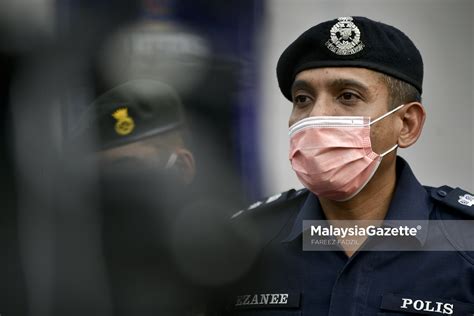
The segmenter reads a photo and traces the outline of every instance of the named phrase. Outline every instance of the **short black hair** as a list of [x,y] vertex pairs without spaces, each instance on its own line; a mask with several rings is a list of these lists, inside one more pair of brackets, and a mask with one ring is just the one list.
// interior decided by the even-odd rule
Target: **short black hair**
[[412,85],[406,82],[383,73],[379,73],[381,79],[385,84],[388,90],[389,96],[389,110],[390,110],[402,104],[413,102],[421,102],[421,95],[419,91]]

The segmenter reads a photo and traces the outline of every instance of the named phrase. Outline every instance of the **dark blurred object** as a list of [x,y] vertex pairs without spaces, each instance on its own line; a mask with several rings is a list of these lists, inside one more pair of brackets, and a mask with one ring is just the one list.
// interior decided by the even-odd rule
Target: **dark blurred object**
[[21,252],[18,227],[17,198],[14,164],[12,152],[14,144],[11,141],[11,114],[9,106],[10,98],[10,86],[17,63],[17,58],[9,54],[0,51],[0,115],[1,119],[0,136],[0,199],[1,203],[0,222],[0,256],[2,259],[0,263],[0,280],[2,280],[0,287],[0,313],[4,314],[19,315],[26,315],[28,309],[26,283],[23,265],[21,259]]
[[[7,169],[1,174],[3,207],[1,225],[7,242],[1,246],[6,252],[2,257],[6,267],[1,269],[3,284],[9,291],[6,299],[0,302],[0,314],[22,315],[23,311],[33,315],[81,315],[92,310],[100,311],[100,315],[108,315],[109,307],[102,266],[102,260],[93,203],[93,193],[86,190],[93,187],[90,173],[77,174],[70,178],[69,170],[75,163],[62,156],[62,138],[66,129],[63,118],[66,91],[84,91],[84,74],[97,46],[109,32],[119,24],[129,21],[136,17],[136,1],[121,1],[107,4],[103,1],[22,1],[7,0],[3,2],[0,14],[0,50],[12,57],[1,63],[11,70],[2,73],[1,99],[8,105],[1,108],[2,119],[1,156],[2,167]],[[75,9],[63,16],[62,5],[70,6],[74,3]],[[14,304],[19,305],[18,312],[9,309]],[[4,279],[3,272],[8,273]]]
[[[95,314],[105,315],[147,306],[153,301],[172,313],[183,298],[194,303],[196,293],[204,295],[209,287],[227,282],[248,265],[252,256],[229,254],[233,238],[226,235],[225,219],[244,204],[243,187],[239,172],[239,149],[235,115],[241,68],[240,50],[232,50],[250,37],[233,31],[248,23],[247,9],[239,12],[240,23],[212,25],[212,15],[233,12],[233,7],[221,2],[219,11],[210,10],[203,28],[184,23],[180,13],[151,15],[160,23],[174,21],[176,28],[167,28],[164,38],[175,46],[154,57],[156,40],[148,47],[149,32],[136,45],[146,58],[138,63],[139,67],[156,65],[156,59],[167,69],[189,69],[163,73],[182,85],[173,86],[181,96],[191,116],[191,133],[198,160],[199,174],[193,186],[176,188],[174,180],[164,180],[177,175],[149,173],[138,179],[125,176],[100,182],[97,164],[88,162],[91,144],[84,143],[75,147],[76,154],[71,156],[71,134],[79,117],[94,99],[120,82],[151,77],[108,77],[100,63],[102,47],[116,32],[137,22],[144,15],[139,1],[86,1],[64,0],[49,2],[27,3],[8,0],[2,12],[8,18],[0,29],[2,35],[1,46],[8,58],[2,59],[1,96],[2,104],[8,103],[7,108],[2,107],[1,170],[1,194],[5,209],[0,225],[4,226],[5,274],[5,306],[18,306],[37,315],[72,315]],[[165,149],[161,155],[178,169],[182,165]],[[120,112],[119,119],[112,117],[112,126],[127,117],[137,118],[136,114]],[[198,2],[195,12],[208,12],[208,3]],[[195,224],[204,221],[179,238],[183,226]],[[0,313],[7,313],[9,308],[0,306]],[[225,22],[225,15],[218,17],[220,22]],[[185,54],[177,54],[181,47]],[[194,248],[195,239],[201,240]],[[230,258],[234,265],[227,266]],[[232,40],[236,46],[227,45]],[[120,52],[112,50],[114,56]]]

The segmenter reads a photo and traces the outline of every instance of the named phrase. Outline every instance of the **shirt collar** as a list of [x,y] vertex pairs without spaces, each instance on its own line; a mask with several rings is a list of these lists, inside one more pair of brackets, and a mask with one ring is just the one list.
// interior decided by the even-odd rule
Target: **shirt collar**
[[292,228],[290,232],[287,237],[282,240],[282,242],[290,242],[292,241],[302,234],[303,228],[303,220],[324,220],[326,219],[321,206],[318,197],[312,193],[310,191],[304,203],[295,220]]
[[[428,221],[430,212],[429,195],[416,178],[408,164],[403,158],[397,157],[396,165],[397,175],[397,185],[385,219],[388,220],[424,220]],[[287,236],[281,242],[290,242],[294,240],[302,234],[303,226],[303,220],[324,220],[326,219],[317,196],[310,192],[305,201],[294,222],[291,230]],[[417,232],[416,237],[422,245],[426,242],[428,227]]]

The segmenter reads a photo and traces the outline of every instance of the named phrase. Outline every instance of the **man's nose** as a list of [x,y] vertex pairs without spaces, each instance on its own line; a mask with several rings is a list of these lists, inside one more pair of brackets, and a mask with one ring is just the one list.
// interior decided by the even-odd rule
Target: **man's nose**
[[335,108],[333,104],[332,105],[332,100],[333,99],[328,96],[319,96],[313,105],[310,112],[308,116],[332,116],[336,115]]

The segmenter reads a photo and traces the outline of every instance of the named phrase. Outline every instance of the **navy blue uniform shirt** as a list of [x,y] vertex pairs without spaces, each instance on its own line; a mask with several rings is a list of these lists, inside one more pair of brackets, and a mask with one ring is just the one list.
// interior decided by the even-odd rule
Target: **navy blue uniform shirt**
[[[229,291],[223,314],[242,315],[380,316],[385,315],[474,315],[474,253],[460,249],[454,243],[452,251],[358,251],[349,258],[343,251],[302,251],[302,220],[325,220],[324,214],[317,197],[307,190],[291,191],[254,205],[250,210],[238,212],[233,221],[244,223],[250,221],[257,224],[262,236],[262,249],[258,259],[249,275]],[[421,249],[441,239],[450,243],[450,232],[439,228],[433,221],[443,219],[474,220],[474,206],[461,204],[458,200],[462,194],[470,195],[460,189],[455,189],[445,186],[438,188],[423,187],[417,180],[406,162],[398,156],[397,165],[397,185],[386,218],[394,220],[430,220],[428,233],[417,235],[415,241]]]

